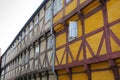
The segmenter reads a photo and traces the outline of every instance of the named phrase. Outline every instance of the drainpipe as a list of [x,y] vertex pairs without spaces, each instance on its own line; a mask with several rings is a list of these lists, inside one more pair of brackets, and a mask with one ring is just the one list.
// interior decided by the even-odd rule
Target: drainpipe
[[56,78],[56,80],[58,80],[57,73],[55,71],[55,36],[53,30],[53,21],[54,13],[53,15],[54,11],[53,13],[54,5],[53,7],[54,2],[55,1],[51,0],[52,4],[51,2],[51,21],[50,19],[51,23],[51,28],[50,26],[51,29],[52,41],[53,48],[52,53],[52,71]]

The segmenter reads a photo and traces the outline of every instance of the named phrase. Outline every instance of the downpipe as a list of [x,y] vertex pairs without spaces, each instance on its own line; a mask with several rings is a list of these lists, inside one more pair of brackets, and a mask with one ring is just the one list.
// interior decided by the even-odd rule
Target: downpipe
[[56,79],[54,80],[58,80],[58,77],[56,72],[55,71],[55,52],[56,54],[55,49],[55,36],[53,30],[53,25],[52,27],[53,23],[52,25],[53,21],[53,19],[54,13],[53,15],[54,11],[53,13],[54,6],[54,2],[55,1],[51,0],[52,4],[51,2],[51,27],[49,28],[51,28],[50,32],[51,30],[52,41],[51,39],[53,47],[52,54],[52,71],[55,76]]

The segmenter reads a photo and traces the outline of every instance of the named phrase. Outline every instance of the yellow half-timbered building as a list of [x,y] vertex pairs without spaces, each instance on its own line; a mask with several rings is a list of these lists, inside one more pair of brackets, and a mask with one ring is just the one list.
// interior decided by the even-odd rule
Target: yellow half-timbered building
[[9,47],[1,57],[1,80],[120,80],[120,0],[44,0],[40,6],[26,23],[18,34],[13,41]]

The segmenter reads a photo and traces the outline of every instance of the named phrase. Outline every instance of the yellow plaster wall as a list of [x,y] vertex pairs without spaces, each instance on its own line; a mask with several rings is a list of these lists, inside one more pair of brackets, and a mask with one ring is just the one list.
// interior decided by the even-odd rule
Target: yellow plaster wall
[[57,22],[59,20],[63,17],[63,10],[61,11],[57,14],[55,15],[53,19],[53,23]]
[[91,70],[100,69],[109,68],[109,66],[110,66],[108,62],[102,62],[98,63],[92,64],[89,66],[91,66]]
[[74,10],[77,6],[77,0],[73,0],[65,9],[65,15],[69,14],[70,12]]
[[93,35],[87,38],[87,40],[95,55],[97,52],[98,48],[100,44],[101,38],[103,34],[103,32],[99,32],[99,33]]
[[80,0],[80,4],[84,3],[86,0]]
[[84,8],[82,11],[84,14],[84,15],[93,10],[100,5],[100,2],[98,0],[94,0],[94,2],[93,2]]
[[82,73],[78,74],[72,74],[72,80],[88,80],[87,74],[85,73]]
[[72,69],[73,74],[75,72],[79,72],[84,71],[84,66],[80,66],[72,68]]
[[65,74],[66,75],[62,75],[58,76],[58,80],[69,80],[69,76]]
[[56,33],[64,29],[64,26],[61,24],[59,24],[56,26],[55,27],[54,29]]
[[[117,24],[111,27],[110,28],[114,35],[119,39],[120,39],[120,23],[118,24]],[[110,38],[112,50],[112,52],[119,51],[120,51],[120,47],[118,43],[111,37]]]
[[101,10],[97,12],[93,15],[89,17],[85,20],[85,34],[86,34],[97,29],[101,27],[103,27],[103,15]]
[[[74,44],[69,45],[69,47],[74,58],[75,60],[76,58],[78,53],[79,47],[80,49],[81,43],[83,41],[78,41],[76,42],[72,43]],[[81,55],[81,57],[82,57],[82,56]]]
[[119,40],[120,38],[120,23],[117,24],[111,27],[110,28],[117,37]]
[[114,78],[113,74],[111,70],[105,70],[107,71],[102,71],[92,72],[92,80],[114,80]]
[[66,43],[66,33],[64,33],[56,37],[56,48],[61,46]]
[[66,74],[68,72],[64,69],[63,70],[59,70],[56,72],[60,75],[61,74]]
[[108,18],[108,22],[112,22],[118,19],[120,19],[120,0],[110,0],[107,2],[107,6]]
[[58,80],[69,80],[69,76],[67,75],[67,71],[65,70],[59,70],[57,71],[58,75]]
[[[61,48],[63,49],[60,49],[56,51],[56,55],[60,64],[61,61],[65,50],[65,48]],[[66,60],[63,60],[64,65],[66,62]],[[64,57],[66,58],[66,54]],[[55,61],[56,65],[58,64],[56,63]]]

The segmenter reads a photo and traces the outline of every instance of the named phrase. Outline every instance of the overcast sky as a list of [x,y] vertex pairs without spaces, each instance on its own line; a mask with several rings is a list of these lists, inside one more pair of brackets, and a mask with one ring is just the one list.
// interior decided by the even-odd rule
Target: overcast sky
[[13,40],[20,30],[24,25],[30,17],[39,6],[43,0],[0,0],[0,48],[2,49],[2,53],[4,53],[4,52],[8,47]]

